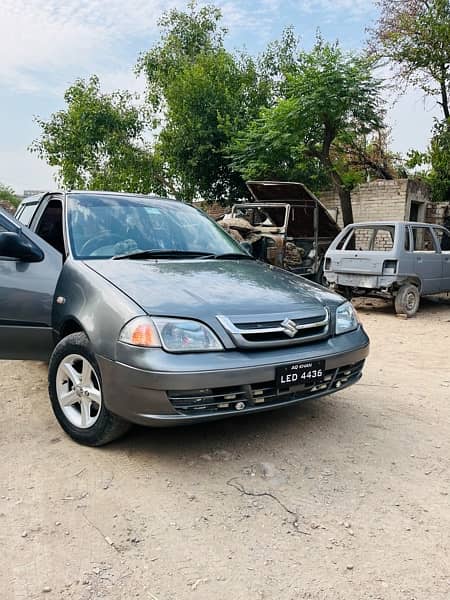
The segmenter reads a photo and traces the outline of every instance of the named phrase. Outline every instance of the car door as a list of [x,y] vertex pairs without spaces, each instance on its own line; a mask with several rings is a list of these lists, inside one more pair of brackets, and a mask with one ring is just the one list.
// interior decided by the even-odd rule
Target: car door
[[438,252],[436,240],[433,234],[431,226],[421,225],[413,225],[411,228],[412,234],[414,271],[420,278],[422,282],[422,294],[432,294],[440,291],[442,282],[443,269],[441,252]]
[[440,291],[450,291],[450,231],[443,227],[439,226],[433,227],[433,231],[437,239],[438,249],[440,250],[442,263],[442,279]]
[[[0,359],[23,359],[44,360],[48,358],[53,348],[52,311],[55,288],[62,269],[63,257],[59,252],[14,218],[0,208]],[[28,251],[24,253],[16,248],[26,247]]]

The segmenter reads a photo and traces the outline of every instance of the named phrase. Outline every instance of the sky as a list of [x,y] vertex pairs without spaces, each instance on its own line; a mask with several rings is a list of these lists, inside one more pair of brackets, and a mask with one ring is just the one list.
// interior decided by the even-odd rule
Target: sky
[[[11,186],[20,194],[25,189],[45,190],[57,188],[54,179],[55,171],[27,149],[32,141],[39,136],[39,128],[33,120],[36,115],[46,119],[54,112],[64,107],[63,92],[76,78],[97,74],[105,91],[124,89],[139,92],[144,88],[143,81],[136,78],[133,72],[137,57],[158,39],[157,21],[164,11],[172,7],[186,8],[186,1],[173,0],[0,0],[0,182]],[[372,0],[209,0],[222,10],[225,25],[229,31],[226,44],[229,49],[244,48],[251,54],[257,54],[272,40],[279,38],[284,28],[292,24],[306,49],[312,46],[318,27],[326,40],[339,40],[346,49],[358,50],[363,47],[367,36],[366,29],[373,23],[377,13]],[[425,102],[421,90],[408,89],[398,98],[389,97],[388,123],[392,128],[392,146],[395,151],[405,153],[411,148],[425,150],[435,115],[439,114],[431,99]]]

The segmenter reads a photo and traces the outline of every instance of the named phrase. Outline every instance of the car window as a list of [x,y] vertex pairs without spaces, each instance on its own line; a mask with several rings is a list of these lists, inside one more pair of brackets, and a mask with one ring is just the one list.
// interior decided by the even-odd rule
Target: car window
[[36,210],[38,203],[34,203],[30,204],[26,204],[21,206],[19,210],[15,216],[17,220],[24,224],[25,226],[29,226],[32,218]]
[[344,235],[343,236],[339,241],[336,246],[337,251],[338,250],[342,250],[346,245],[346,243],[350,235],[351,236],[352,234],[352,230],[351,230]]
[[[249,222],[252,226],[259,227],[282,227],[285,225],[286,213],[286,207],[284,206],[248,207],[248,206],[243,207],[238,205],[233,208],[232,218],[242,218]],[[291,221],[294,217],[294,213],[292,210],[291,215]]]
[[413,248],[414,252],[436,252],[436,248],[433,236],[430,227],[424,227],[412,226],[413,242]]
[[75,258],[110,258],[117,255],[150,250],[169,250],[217,254],[234,253],[245,253],[238,243],[203,213],[189,205],[179,202],[155,198],[98,194],[74,194],[68,194],[68,218],[69,234],[72,252]]
[[438,240],[439,248],[443,253],[450,254],[450,233],[448,230],[441,227],[435,227],[433,229],[436,236]]
[[404,229],[404,250],[408,252],[411,251],[410,228],[406,226]]
[[43,239],[57,250],[63,254],[64,252],[64,243],[62,219],[62,202],[57,199],[52,199],[45,208],[40,218],[36,228],[36,233]]
[[394,245],[395,230],[395,226],[377,226],[371,227],[365,226],[357,227],[352,228],[349,236],[345,237],[345,242],[338,245],[338,249],[350,250],[386,252],[392,250]]

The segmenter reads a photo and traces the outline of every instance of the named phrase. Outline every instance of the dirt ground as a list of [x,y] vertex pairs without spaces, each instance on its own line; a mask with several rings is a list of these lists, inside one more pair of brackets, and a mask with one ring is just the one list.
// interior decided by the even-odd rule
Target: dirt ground
[[450,596],[450,301],[426,302],[417,317],[408,321],[396,318],[384,303],[359,303],[359,311],[373,343],[362,382],[340,393],[290,409],[186,428],[159,430],[136,428],[123,440],[99,450],[78,446],[63,434],[52,415],[46,391],[46,367],[40,363],[0,362],[0,596],[1,600],[37,599],[88,600],[92,598],[164,600],[292,600],[297,599],[364,600],[447,600]]

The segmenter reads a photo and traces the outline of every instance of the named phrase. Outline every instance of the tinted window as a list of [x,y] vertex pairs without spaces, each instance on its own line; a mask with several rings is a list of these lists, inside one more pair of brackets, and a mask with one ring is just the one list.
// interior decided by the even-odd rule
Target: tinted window
[[189,205],[178,202],[155,198],[142,198],[130,196],[98,195],[94,194],[69,194],[68,199],[68,222],[72,253],[77,258],[110,258],[117,255],[148,250],[170,250],[218,254],[239,252],[245,254],[240,246],[220,227],[213,222],[203,213]]
[[61,253],[64,253],[64,243],[62,221],[62,204],[60,200],[51,200],[46,207],[43,213],[36,228],[36,233],[48,243]]
[[28,227],[37,207],[37,203],[32,204],[26,204],[21,206],[15,218]]
[[434,239],[432,235],[431,229],[427,227],[412,227],[414,251],[423,252],[434,252],[436,251]]

